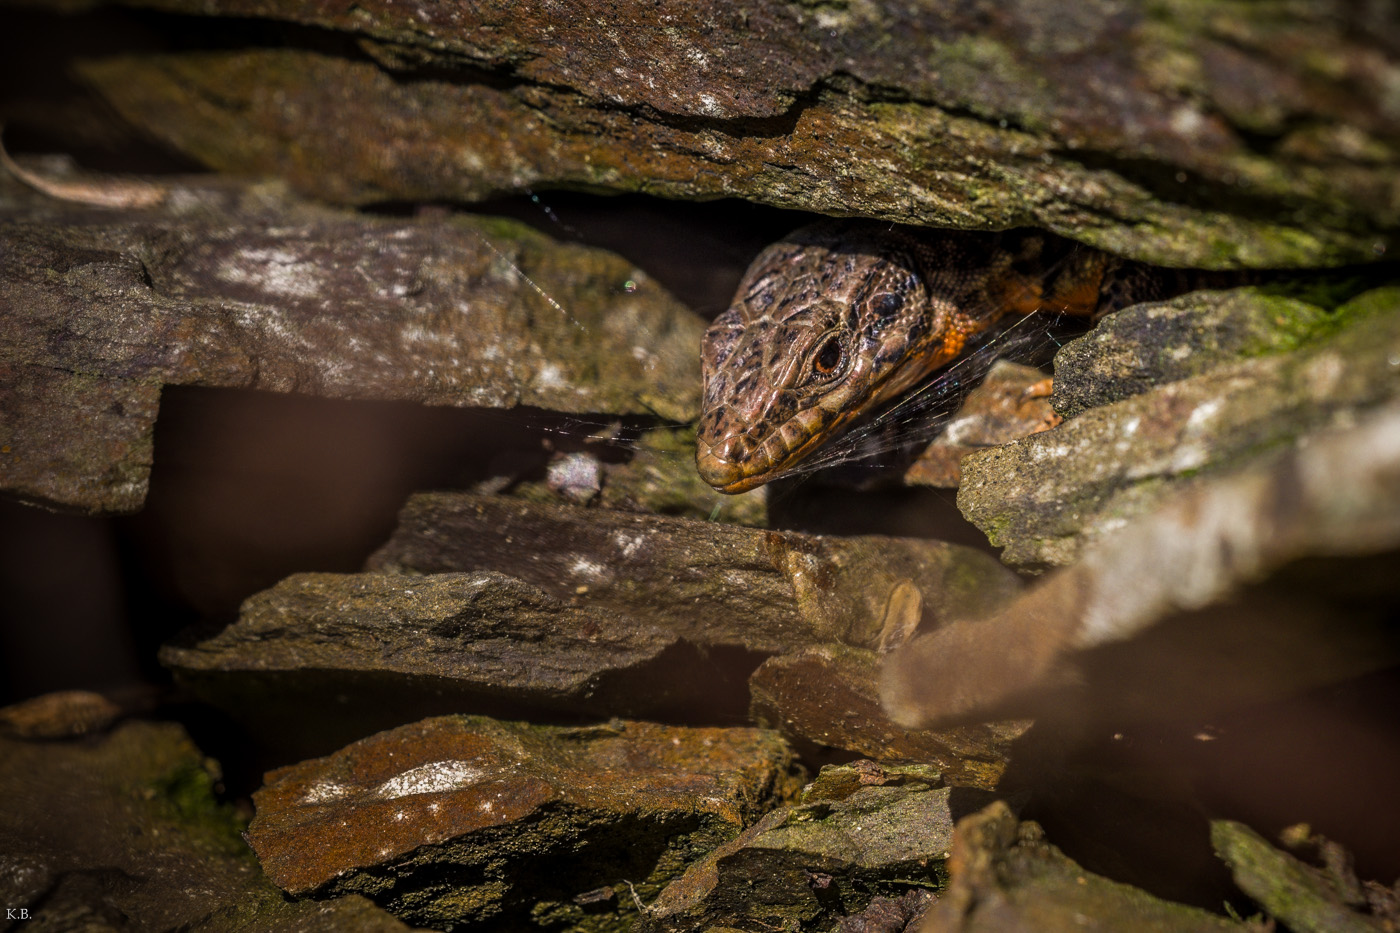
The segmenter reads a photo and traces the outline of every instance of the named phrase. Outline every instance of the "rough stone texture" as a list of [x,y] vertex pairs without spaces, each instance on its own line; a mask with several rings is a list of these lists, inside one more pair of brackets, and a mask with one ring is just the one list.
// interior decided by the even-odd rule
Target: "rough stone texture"
[[1009,930],[1032,930],[1049,933],[1091,930],[1131,930],[1146,933],[1203,933],[1207,931],[1245,931],[1258,929],[1191,907],[1159,900],[1142,891],[1087,872],[1045,841],[1039,826],[1031,822],[1019,823],[1004,803],[997,802],[959,822],[948,862],[950,881],[947,890],[919,928],[919,933],[1002,933]]
[[0,737],[0,892],[0,901],[16,920],[25,909],[31,918],[14,928],[49,933],[78,930],[284,931],[288,933],[327,933],[349,929],[388,933],[410,929],[360,897],[341,898],[322,904],[289,904],[262,874],[239,834],[240,822],[231,809],[214,801],[211,767],[176,724],[136,722],[122,724],[109,735],[80,742],[28,742]]
[[956,413],[943,428],[938,438],[929,445],[905,474],[906,483],[956,489],[961,482],[961,460],[974,451],[1007,443],[1058,425],[1061,421],[1043,394],[1037,394],[1037,389],[1048,381],[1044,373],[1033,367],[1002,360],[994,364],[980,384],[969,393]]
[[322,750],[430,714],[468,711],[580,716],[641,715],[674,718],[703,706],[722,678],[693,647],[679,645],[676,636],[627,616],[571,608],[524,582],[492,572],[421,575],[367,574],[297,574],[244,602],[238,621],[216,635],[186,647],[168,646],[161,651],[161,662],[201,698],[257,726],[258,733]]
[[533,185],[635,191],[685,198],[736,196],[775,205],[933,225],[986,228],[1033,224],[1140,258],[1179,264],[1276,266],[1367,259],[1388,247],[1400,212],[1396,175],[1400,114],[1393,102],[1398,24],[1391,9],[1333,2],[1242,4],[1108,0],[1074,11],[1040,1],[917,7],[873,0],[839,6],[770,0],[719,13],[674,1],[599,4],[562,17],[551,4],[490,2],[463,8],[386,2],[290,5],[259,0],[159,0],[164,10],[288,20],[332,31],[301,39],[305,47],[130,56],[91,63],[82,72],[129,121],[219,170],[279,174],[321,197],[363,203],[389,199],[480,198]]
[[741,647],[771,654],[831,641],[872,648],[880,638],[890,600],[901,583],[920,589],[924,613],[938,620],[974,615],[1006,600],[1020,587],[1015,577],[982,552],[940,542],[872,536],[840,538],[751,529],[738,526],[456,493],[429,493],[411,497],[389,542],[369,559],[370,570],[431,573],[489,569],[525,580],[556,598],[597,613],[616,612],[649,622],[698,645]]
[[1332,314],[1340,302],[1327,302],[1328,295],[1308,291],[1296,297],[1255,288],[1243,288],[1224,292],[1196,291],[1168,301],[1135,305],[1105,318],[1087,336],[1069,342],[1055,355],[1054,410],[1064,417],[1075,417],[1086,410],[1136,395],[1175,381],[1203,374],[1216,367],[1248,358],[1295,350],[1331,330],[1339,319]]
[[[1014,565],[1044,568],[1072,563],[1089,543],[1149,509],[1173,488],[1174,482],[1239,464],[1290,443],[1311,430],[1353,423],[1366,409],[1400,395],[1400,286],[1370,290],[1337,309],[1321,336],[1295,352],[1252,357],[1088,411],[1053,430],[965,458],[958,507],[1004,551],[1003,559]],[[1226,301],[1239,308],[1246,295],[1211,298],[1198,295],[1192,302]],[[1152,310],[1145,309],[1123,326],[1152,321]],[[1279,302],[1263,297],[1264,313],[1277,313]],[[1290,318],[1303,317],[1290,303],[1285,303]]]
[[292,894],[364,893],[403,917],[439,928],[454,923],[484,924],[472,929],[511,929],[562,925],[575,930],[616,929],[635,906],[627,885],[648,898],[696,856],[739,832],[743,825],[791,791],[788,748],[776,734],[752,729],[685,729],[622,721],[586,728],[527,726],[474,717],[441,717],[366,738],[335,754],[272,772],[254,799],[258,810],[247,835],[270,878]]
[[822,745],[848,750],[882,762],[925,762],[939,769],[946,783],[993,789],[1007,765],[1011,743],[1029,727],[1028,721],[979,723],[939,732],[905,729],[891,722],[879,705],[879,656],[873,651],[830,645],[768,659],[750,678],[751,716],[758,723]]
[[663,891],[636,926],[638,933],[729,927],[744,929],[820,929],[837,919],[864,911],[873,896],[905,893],[912,887],[939,888],[944,880],[943,863],[950,846],[957,806],[951,798],[956,793],[975,808],[990,798],[985,792],[940,788],[937,773],[920,766],[881,768],[864,761],[853,765],[825,768],[797,806],[772,811],[738,837],[714,850]]
[[[1397,658],[1393,611],[1400,579],[1394,572],[1400,549],[1400,406],[1392,404],[1372,413],[1356,427],[1311,433],[1303,443],[1232,473],[1200,481],[1091,547],[1076,565],[1058,570],[989,619],[955,623],[908,642],[886,664],[882,697],[894,720],[908,726],[933,726],[965,717],[1036,715],[1047,710],[1047,691],[1086,718],[1189,716],[1290,694],[1393,664]],[[1340,357],[1324,371],[1345,381]],[[1103,692],[1087,693],[1071,684],[1086,683]]]
[[[1299,933],[1373,933],[1394,928],[1364,911],[1366,899],[1360,890],[1348,891],[1346,884],[1276,848],[1247,826],[1233,821],[1219,820],[1211,823],[1211,840],[1216,852],[1231,868],[1236,884],[1271,916]],[[1353,875],[1348,881],[1359,888]]]
[[33,502],[92,512],[132,512],[143,502],[151,461],[151,434],[162,384],[245,387],[343,398],[408,400],[432,405],[493,406],[533,405],[562,411],[649,415],[686,420],[698,410],[700,321],[622,258],[597,250],[559,244],[510,221],[429,214],[412,222],[376,219],[314,207],[261,186],[230,182],[174,183],[164,207],[141,211],[97,210],[42,198],[8,176],[0,177],[0,305],[8,309],[0,333],[0,489]]

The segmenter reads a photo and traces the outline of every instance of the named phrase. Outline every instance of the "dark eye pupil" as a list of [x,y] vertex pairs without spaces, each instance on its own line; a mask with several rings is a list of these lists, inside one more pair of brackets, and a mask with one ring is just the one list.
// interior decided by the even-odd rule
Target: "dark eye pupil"
[[840,364],[842,357],[842,348],[838,339],[833,337],[827,340],[818,353],[814,362],[815,369],[823,375],[832,373]]
[[876,302],[877,308],[877,313],[884,315],[892,314],[902,306],[902,300],[897,296],[890,294],[884,294],[878,298]]

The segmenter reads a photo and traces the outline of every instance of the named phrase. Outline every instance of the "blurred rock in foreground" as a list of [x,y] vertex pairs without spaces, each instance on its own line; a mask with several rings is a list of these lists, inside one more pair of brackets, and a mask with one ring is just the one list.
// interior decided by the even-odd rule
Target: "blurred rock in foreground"
[[[891,656],[885,672],[883,699],[896,722],[925,726],[971,717],[1069,712],[1086,718],[1183,716],[1283,696],[1388,666],[1400,658],[1400,637],[1393,614],[1400,574],[1400,407],[1390,405],[1361,416],[1355,426],[1311,433],[1301,442],[1233,472],[1198,481],[1089,548],[1078,563],[1050,574],[1003,610],[983,620],[958,622],[914,640]],[[1345,363],[1339,358],[1325,370],[1345,382]]]
[[1032,822],[1019,823],[1004,803],[998,802],[959,822],[948,861],[951,883],[918,929],[919,933],[1001,933],[1012,930],[1034,930],[1040,933],[1075,933],[1087,929],[1143,931],[1147,933],[1206,933],[1210,931],[1261,931],[1261,927],[1240,923],[1195,908],[1156,899],[1144,892],[1085,871],[1046,841],[1040,827]]

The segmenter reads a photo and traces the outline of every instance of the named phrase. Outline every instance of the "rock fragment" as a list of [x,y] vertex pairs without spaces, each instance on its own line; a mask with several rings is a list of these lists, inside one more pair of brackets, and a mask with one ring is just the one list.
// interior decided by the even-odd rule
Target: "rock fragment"
[[562,411],[691,418],[698,406],[700,321],[625,260],[600,250],[558,244],[512,221],[432,215],[409,221],[367,217],[314,206],[266,187],[230,181],[174,181],[165,206],[148,210],[108,211],[47,200],[7,176],[0,177],[0,303],[9,309],[0,338],[0,487],[14,496],[58,507],[94,512],[133,512],[143,501],[152,457],[151,434],[162,385],[245,387],[339,398],[403,400],[432,405],[504,407],[531,405]]
[[960,821],[952,842],[947,890],[928,914],[918,933],[993,933],[1023,929],[1054,933],[1085,930],[1087,921],[1104,930],[1132,930],[1153,933],[1205,933],[1209,931],[1247,931],[1249,926],[1195,908],[1159,900],[1140,890],[1086,872],[1047,841],[1035,822],[1019,822],[1004,803],[996,802]]
[[1087,410],[1120,400],[1245,359],[1297,350],[1335,329],[1347,316],[1335,314],[1337,301],[1328,306],[1309,293],[1296,297],[1259,288],[1240,288],[1226,291],[1194,291],[1167,301],[1136,304],[1104,318],[1084,337],[1070,341],[1055,354],[1054,411],[1065,417],[1074,417]]
[[439,928],[456,923],[487,923],[491,929],[603,925],[613,928],[635,910],[631,892],[646,900],[697,855],[735,835],[747,822],[791,792],[790,751],[776,734],[752,729],[686,729],[623,721],[581,728],[532,726],[472,717],[440,717],[372,736],[329,756],[274,771],[254,798],[257,809],[248,837],[271,880],[292,894],[326,896],[363,892],[400,917]]
[[[1087,411],[1057,428],[965,458],[958,507],[1003,550],[1003,559],[1016,566],[1042,568],[1072,563],[1089,543],[1147,511],[1181,481],[1235,467],[1294,442],[1311,431],[1354,424],[1366,411],[1400,395],[1400,288],[1392,286],[1367,291],[1336,310],[1316,338],[1294,352],[1254,356]],[[1192,303],[1226,302],[1237,311],[1259,301],[1272,314],[1280,304],[1274,299],[1217,293],[1215,298],[1195,296]],[[1153,309],[1143,308],[1124,327],[1153,324]]]
[[1012,744],[1030,725],[1029,721],[977,723],[936,732],[903,728],[890,720],[879,704],[879,656],[873,651],[837,645],[825,645],[768,659],[750,677],[751,715],[755,722],[820,745],[848,750],[885,763],[921,762],[938,768],[947,784],[994,789],[1008,762]]
[[741,647],[754,652],[775,653],[831,641],[872,647],[878,642],[890,598],[899,586],[911,582],[921,591],[925,614],[939,620],[973,615],[1008,598],[1020,584],[985,553],[941,542],[873,536],[838,538],[751,529],[738,526],[457,493],[427,493],[411,497],[390,540],[368,561],[371,570],[428,573],[489,569],[527,581],[559,600],[597,612],[617,612],[663,629],[694,644]]
[[[798,805],[772,811],[738,837],[716,849],[663,891],[636,926],[639,933],[727,928],[818,928],[866,910],[875,896],[902,896],[912,888],[938,889],[945,877],[944,864],[953,834],[952,790],[939,786],[937,773],[919,766],[883,768],[867,762],[824,769]],[[955,792],[980,807],[991,795],[965,788]]]
[[372,574],[297,574],[246,601],[235,624],[195,644],[163,648],[160,660],[203,699],[259,725],[260,733],[303,747],[325,749],[426,715],[466,711],[577,717],[646,714],[671,717],[705,706],[706,678],[681,675],[705,664],[695,651],[678,646],[676,636],[629,617],[573,608],[521,581],[492,572],[421,575]]
[[1234,821],[1218,820],[1211,823],[1211,840],[1216,852],[1231,868],[1236,884],[1270,915],[1300,933],[1378,933],[1389,928],[1384,917],[1370,915],[1365,893],[1348,867],[1346,878],[1318,869],[1273,846],[1247,826]]
[[1058,425],[1061,421],[1041,387],[1048,387],[1049,379],[1037,368],[1000,360],[994,364],[980,384],[969,393],[959,409],[943,428],[938,438],[929,445],[905,474],[906,483],[956,489],[960,484],[962,458],[975,451],[1007,443]]

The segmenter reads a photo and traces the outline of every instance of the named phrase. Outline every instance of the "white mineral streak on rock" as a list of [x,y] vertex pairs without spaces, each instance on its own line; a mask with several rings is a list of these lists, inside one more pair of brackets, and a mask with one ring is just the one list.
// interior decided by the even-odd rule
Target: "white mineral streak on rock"
[[269,293],[286,297],[311,298],[319,295],[323,287],[322,273],[316,263],[303,259],[291,251],[275,249],[243,249],[221,265],[217,274],[224,281],[249,285]]
[[345,797],[352,791],[348,786],[332,781],[320,781],[308,788],[300,801],[304,804],[318,804],[333,801]]
[[570,567],[570,572],[575,575],[594,580],[601,580],[606,579],[610,576],[606,567],[579,554]]
[[418,766],[402,773],[380,784],[374,793],[381,798],[390,799],[417,794],[440,793],[463,789],[477,783],[487,776],[487,771],[466,761],[458,760],[445,760]]

